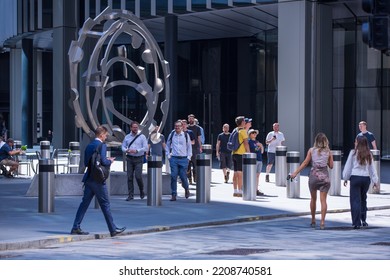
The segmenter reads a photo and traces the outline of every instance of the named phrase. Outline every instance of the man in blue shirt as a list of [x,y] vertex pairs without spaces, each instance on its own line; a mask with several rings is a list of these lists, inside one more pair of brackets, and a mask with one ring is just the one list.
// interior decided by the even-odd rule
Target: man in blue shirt
[[17,170],[18,170],[19,165],[18,161],[15,161],[12,157],[15,155],[19,155],[23,153],[22,149],[17,149],[13,150],[14,141],[12,138],[8,138],[6,142],[1,146],[0,151],[0,165],[4,166],[4,167],[8,166],[10,167],[9,171],[5,174],[6,177],[11,178],[15,175],[12,174]]
[[190,138],[188,133],[183,132],[183,125],[180,120],[175,122],[174,131],[172,134],[172,137],[168,137],[166,145],[166,155],[169,160],[171,172],[171,197],[170,201],[176,201],[177,193],[177,177],[179,176],[181,180],[183,188],[185,189],[185,198],[188,198],[190,195],[189,188],[189,184],[187,176],[187,170],[189,162],[192,156],[192,147]]
[[369,147],[372,151],[372,149],[377,150],[376,140],[374,134],[368,131],[367,128],[367,124],[365,121],[361,121],[360,123],[359,121],[359,130],[361,131],[357,136],[357,137],[362,136],[366,137],[368,141]]

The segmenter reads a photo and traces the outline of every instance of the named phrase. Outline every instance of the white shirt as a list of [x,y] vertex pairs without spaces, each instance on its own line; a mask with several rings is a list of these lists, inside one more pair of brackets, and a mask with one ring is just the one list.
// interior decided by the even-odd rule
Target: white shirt
[[[137,134],[133,134],[131,131],[130,133],[126,135],[122,143],[121,149],[125,154],[128,149],[132,149],[137,150],[137,153],[133,154],[130,155],[133,156],[143,156],[146,151],[148,150],[148,146],[146,137],[140,132]],[[135,141],[134,140],[130,147],[129,145],[132,141],[137,135],[139,135]]]
[[370,177],[372,182],[376,184],[378,183],[378,179],[377,172],[373,164],[360,165],[357,159],[355,152],[355,150],[351,150],[348,157],[347,161],[344,167],[343,174],[343,179],[345,180],[349,180],[352,175],[357,176],[359,176]]
[[[185,134],[182,130],[178,135],[174,130],[171,140],[169,136],[168,137],[166,144],[166,154],[169,159],[171,156],[175,156],[186,157],[190,160],[191,160],[192,154],[192,146],[189,134]],[[187,136],[187,140],[186,141],[185,136]]]
[[[267,142],[269,142],[268,149],[267,151],[273,153],[277,152],[276,151],[276,146],[281,146],[282,144],[285,140],[284,134],[282,132],[278,131],[279,132],[272,131],[267,134],[266,141]],[[268,141],[270,141],[275,135],[276,137],[276,139],[271,142]]]

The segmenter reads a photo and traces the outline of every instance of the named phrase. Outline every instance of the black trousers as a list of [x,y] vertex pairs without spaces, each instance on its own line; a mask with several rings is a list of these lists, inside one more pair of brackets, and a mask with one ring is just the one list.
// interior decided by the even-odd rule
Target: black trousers
[[128,186],[128,195],[132,197],[134,196],[134,176],[136,180],[141,194],[144,190],[144,186],[142,178],[142,170],[144,157],[142,156],[139,157],[127,156],[127,166]]

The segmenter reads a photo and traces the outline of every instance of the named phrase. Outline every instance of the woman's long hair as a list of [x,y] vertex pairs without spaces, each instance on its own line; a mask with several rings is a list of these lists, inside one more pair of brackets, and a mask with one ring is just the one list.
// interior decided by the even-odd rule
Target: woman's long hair
[[330,150],[329,146],[329,142],[325,134],[321,132],[316,135],[315,140],[313,146],[313,147],[318,149],[318,152],[319,154],[324,151],[328,151]]
[[368,143],[367,138],[363,136],[360,136],[356,138],[355,147],[355,154],[360,165],[368,165],[372,163],[372,156]]

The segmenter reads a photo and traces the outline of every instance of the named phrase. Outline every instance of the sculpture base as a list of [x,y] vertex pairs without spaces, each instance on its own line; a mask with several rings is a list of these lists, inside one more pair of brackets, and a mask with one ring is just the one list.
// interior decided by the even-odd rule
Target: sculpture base
[[[80,195],[84,194],[82,189],[83,185],[82,180],[83,174],[56,174],[54,178],[55,190],[55,196]],[[110,175],[109,180],[107,183],[110,188],[110,195],[128,195],[127,178],[127,172],[111,172]],[[39,173],[33,176],[29,189],[27,191],[26,196],[38,196]],[[162,176],[162,195],[171,195],[170,182],[170,174],[165,174],[165,172]],[[147,193],[147,175],[145,172],[143,175],[144,189],[145,193]],[[139,194],[139,189],[135,179],[134,180],[134,185],[135,183],[134,192],[135,195]]]

